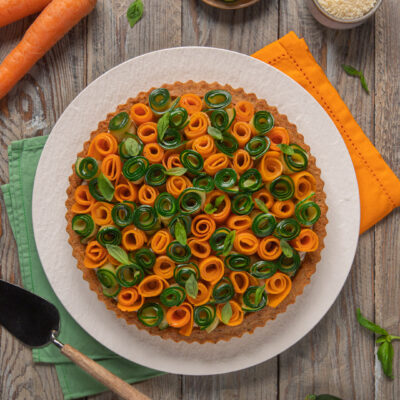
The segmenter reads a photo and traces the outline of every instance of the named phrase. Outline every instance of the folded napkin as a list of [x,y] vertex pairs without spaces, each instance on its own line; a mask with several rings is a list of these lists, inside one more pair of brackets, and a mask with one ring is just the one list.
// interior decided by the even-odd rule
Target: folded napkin
[[329,115],[344,139],[355,169],[359,188],[361,208],[360,234],[364,232],[400,205],[400,182],[373,145],[365,135],[354,119],[349,110],[343,101],[311,54],[304,39],[300,39],[291,31],[289,34],[256,52],[252,56],[273,66],[289,76],[300,84],[316,99]]
[[[55,305],[60,312],[61,324],[60,340],[71,345],[98,362],[113,373],[130,383],[133,383],[163,374],[161,372],[150,369],[128,361],[118,356],[101,345],[91,337],[74,321],[61,304],[51,288],[43,270],[37,252],[33,234],[32,219],[32,194],[34,178],[38,162],[47,137],[43,136],[14,142],[11,144],[8,151],[9,159],[9,183],[1,187],[3,194],[9,219],[17,244],[23,285],[27,289],[45,298]],[[42,348],[33,350],[33,362],[54,363],[65,400],[96,394],[108,390],[102,385],[68,360],[53,344]]]

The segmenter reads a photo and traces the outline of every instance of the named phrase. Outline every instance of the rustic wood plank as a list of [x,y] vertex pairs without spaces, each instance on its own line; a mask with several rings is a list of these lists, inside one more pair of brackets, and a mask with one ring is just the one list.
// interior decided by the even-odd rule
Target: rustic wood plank
[[[201,2],[191,0],[182,3],[183,8],[182,17],[182,45],[197,45],[224,48],[247,54],[251,54],[278,38],[278,4],[277,0],[269,1],[263,1],[247,9],[232,12],[213,9]],[[202,377],[183,376],[182,381],[182,389],[183,399],[193,400],[246,399],[272,399],[277,398],[277,357],[270,361],[242,371],[222,375]]]
[[[359,306],[367,313],[373,311],[373,291],[374,233],[370,231],[361,237],[357,253],[352,270],[343,290],[332,308],[316,328],[295,346],[280,356],[280,398],[302,399],[309,393],[331,393],[345,399],[369,399],[374,390],[373,345],[370,338],[360,335],[355,317],[355,308]],[[360,28],[350,31],[340,32],[327,30],[313,20],[303,2],[298,0],[281,1],[281,33],[283,34],[292,29],[300,36],[305,38],[314,56],[327,73],[328,77],[339,92],[366,133],[372,140],[374,132],[373,119],[374,102],[372,96],[368,97],[362,90],[359,81],[349,78],[339,66],[344,63],[362,67],[373,89],[374,57],[373,39],[374,35],[373,23],[369,23]]]
[[[376,48],[375,62],[376,98],[375,117],[376,145],[383,157],[396,174],[400,176],[400,156],[399,152],[400,142],[398,133],[399,121],[398,107],[400,92],[400,72],[398,64],[398,59],[400,52],[398,29],[400,22],[400,11],[398,2],[394,0],[386,0],[382,5],[376,16],[375,44]],[[398,266],[400,265],[400,233],[399,229],[400,219],[400,211],[396,210],[376,226],[375,277],[376,286],[375,291],[375,316],[376,322],[384,327],[391,333],[396,335],[400,335],[400,318],[399,313],[400,295],[399,291],[400,283],[400,274]],[[376,386],[375,399],[381,400],[398,398],[400,391],[400,352],[399,343],[395,341],[394,346],[395,350],[393,368],[395,378],[393,382],[383,375],[379,361],[375,358]]]

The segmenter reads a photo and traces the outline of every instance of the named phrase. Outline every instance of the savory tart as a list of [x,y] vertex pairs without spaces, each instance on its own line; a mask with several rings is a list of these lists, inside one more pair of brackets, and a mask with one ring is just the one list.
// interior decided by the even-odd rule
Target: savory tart
[[286,117],[253,94],[214,83],[188,81],[156,88],[130,99],[101,122],[85,144],[74,165],[66,200],[69,240],[83,277],[102,302],[120,318],[164,339],[191,342],[217,342],[250,333],[287,309],[309,282],[319,260],[325,234],[327,208],[320,171],[302,136]]

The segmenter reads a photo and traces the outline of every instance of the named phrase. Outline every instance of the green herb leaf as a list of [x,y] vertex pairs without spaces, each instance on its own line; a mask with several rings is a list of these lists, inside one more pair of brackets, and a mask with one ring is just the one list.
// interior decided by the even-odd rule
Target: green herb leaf
[[209,126],[207,130],[208,134],[212,137],[217,140],[221,140],[223,139],[223,135],[221,131],[215,127]]
[[114,188],[114,187],[107,177],[105,177],[101,172],[97,179],[98,187],[101,194],[107,201],[111,201],[113,198],[115,189]]
[[361,72],[360,79],[362,88],[366,91],[367,94],[371,93],[369,91],[369,90],[368,86],[366,82],[366,80],[363,74]]
[[185,283],[185,288],[187,295],[195,299],[197,297],[198,293],[198,284],[196,279],[194,275],[192,274],[191,273],[189,277]]
[[168,169],[165,173],[166,175],[175,176],[180,176],[184,175],[187,171],[187,169],[182,167],[175,167]]
[[285,256],[289,258],[293,257],[293,249],[287,241],[283,239],[280,240],[280,245],[283,253]]
[[135,0],[134,2],[129,5],[127,12],[127,17],[129,24],[130,22],[131,29],[142,17],[144,8],[142,0]]
[[215,207],[219,207],[221,205],[225,198],[225,195],[220,195],[222,196],[218,196],[215,200],[214,205],[215,203]]
[[383,335],[384,336],[379,336],[377,340],[374,342],[378,344],[385,342],[386,341],[388,341],[388,337]]
[[355,76],[359,77],[361,73],[361,72],[357,70],[353,67],[349,65],[342,64],[342,67],[345,72],[349,75],[351,76]]
[[379,347],[377,353],[378,358],[381,363],[383,371],[388,378],[393,379],[392,367],[393,359],[394,352],[392,343],[385,341]]
[[182,97],[177,97],[170,108],[169,111],[173,111],[175,109],[179,102],[181,98]]
[[356,311],[357,319],[360,325],[380,335],[384,335],[386,336],[389,334],[386,330],[363,317],[359,308],[358,307]]
[[265,283],[264,285],[257,288],[255,292],[254,299],[254,301],[255,305],[259,305],[259,304],[261,301],[263,293],[265,290]]
[[227,302],[223,307],[221,311],[221,319],[223,323],[228,324],[231,318],[233,313],[232,308],[229,302]]
[[204,209],[204,211],[208,214],[213,214],[216,210],[217,212],[217,208],[215,208],[211,203],[207,203]]
[[293,155],[294,153],[294,149],[289,145],[285,144],[281,143],[283,144],[278,144],[277,146],[282,152],[283,153],[289,155]]
[[138,142],[134,139],[130,138],[127,138],[124,143],[125,150],[126,154],[133,157],[138,155],[140,151],[140,147]]
[[161,141],[162,141],[164,137],[165,133],[169,126],[170,114],[170,112],[169,111],[162,115],[162,117],[158,120],[157,125],[157,130],[160,142]]
[[114,245],[106,244],[106,248],[108,252],[113,258],[119,262],[124,265],[130,264],[131,263],[127,254],[124,249],[118,246]]
[[224,243],[222,254],[223,256],[227,256],[231,251],[233,247],[234,240],[236,235],[236,230],[233,230],[229,232],[225,238]]
[[179,219],[175,224],[174,231],[176,240],[181,244],[184,246],[187,244],[187,233],[183,224]]
[[269,211],[265,203],[259,199],[257,197],[255,200],[255,203],[261,211],[268,214],[269,212]]

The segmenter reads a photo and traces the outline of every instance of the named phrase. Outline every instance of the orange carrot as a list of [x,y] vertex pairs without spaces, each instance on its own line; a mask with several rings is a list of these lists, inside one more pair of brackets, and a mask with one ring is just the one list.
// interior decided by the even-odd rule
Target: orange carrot
[[168,230],[167,229],[164,229],[157,231],[153,236],[150,243],[151,247],[154,252],[155,253],[159,255],[161,254],[165,254],[168,246],[171,241],[172,241],[172,237]]
[[108,256],[107,250],[103,247],[95,240],[90,242],[89,242],[85,250],[85,254],[84,263],[85,267],[90,269],[99,267],[103,265],[107,260],[107,254]]
[[276,152],[270,151],[263,156],[261,161],[259,165],[259,171],[261,175],[264,182],[273,180],[282,174],[284,168],[283,164],[280,159],[276,157]]
[[233,167],[235,170],[240,176],[242,174],[247,170],[253,167],[253,161],[251,157],[247,151],[242,149],[238,149],[235,153],[233,157]]
[[89,191],[89,187],[86,185],[81,185],[76,188],[74,195],[74,198],[76,202],[76,203],[72,205],[71,209],[73,213],[80,214],[84,214],[88,213],[92,210],[94,203],[95,205],[95,200],[92,196]]
[[111,181],[116,181],[120,177],[122,169],[122,164],[121,160],[119,156],[115,154],[111,154],[107,156],[106,156],[103,161],[101,165],[101,170],[104,175],[105,176]]
[[261,259],[266,260],[274,260],[278,258],[282,253],[282,250],[280,244],[280,240],[274,236],[268,236],[263,238],[260,242],[257,252]]
[[185,176],[170,176],[167,180],[166,184],[166,188],[167,192],[171,194],[176,198],[178,198],[180,194],[181,194],[183,190],[189,187],[192,187],[192,184],[189,179]]
[[[265,203],[267,208],[270,209],[273,205],[275,200],[271,193],[265,189],[263,189],[253,194],[253,200],[258,199]],[[258,209],[257,203],[256,206]]]
[[205,214],[199,214],[193,219],[191,227],[192,233],[199,240],[208,240],[214,232],[216,228],[216,224],[212,216]]
[[167,150],[169,151],[165,151],[162,162],[162,165],[167,169],[169,169],[177,167],[183,167],[182,163],[181,163],[179,154],[177,153],[173,150]]
[[116,138],[112,134],[108,133],[100,133],[94,137],[91,142],[88,151],[88,156],[96,158],[98,160],[102,160],[108,155],[116,153],[118,148],[118,143]]
[[287,297],[291,290],[292,284],[290,277],[282,273],[278,272],[269,278],[265,282],[266,287],[265,289],[268,294],[268,301],[267,305],[270,307],[275,308]]
[[237,121],[240,121],[249,122],[252,118],[254,114],[254,108],[253,104],[247,101],[239,101],[235,106],[236,113],[236,117]]
[[169,287],[169,283],[163,278],[157,275],[149,275],[142,280],[138,286],[138,290],[140,294],[144,297],[154,297],[160,295],[165,288]]
[[185,108],[187,111],[189,115],[191,115],[196,112],[200,112],[202,108],[202,100],[199,96],[195,94],[188,93],[183,95],[182,94],[179,104],[179,106]]
[[45,8],[49,4],[51,0],[0,0],[0,28],[25,17],[39,12]]
[[207,241],[200,241],[196,238],[195,237],[192,237],[188,238],[187,243],[191,250],[193,256],[199,258],[206,258],[210,255],[211,251],[211,247]]
[[319,240],[318,236],[315,232],[310,229],[302,229],[298,237],[297,237],[291,241],[291,243],[294,249],[298,251],[305,252],[311,252],[316,251],[319,245]]
[[235,292],[241,294],[245,292],[249,285],[249,277],[247,273],[242,271],[232,271],[229,275],[229,277],[231,281],[234,288]]
[[115,191],[114,196],[119,202],[130,201],[135,201],[137,197],[137,186],[133,184],[133,183],[129,181],[121,175],[117,185],[115,187]]
[[316,192],[316,180],[313,175],[306,171],[302,171],[291,175],[291,176],[295,185],[295,191],[294,196],[299,200],[301,200],[308,196],[312,192]]
[[148,143],[144,146],[143,151],[143,156],[151,163],[160,163],[163,159],[164,155],[164,151],[158,143]]
[[205,205],[209,204],[210,203],[214,204],[215,200],[220,196],[224,196],[224,199],[221,204],[217,207],[217,211],[215,211],[212,215],[212,219],[217,223],[223,223],[228,217],[231,211],[231,202],[229,197],[227,194],[220,191],[212,191],[207,195]]
[[96,225],[100,225],[101,226],[105,225],[109,225],[113,223],[111,212],[113,205],[109,203],[103,202],[96,202],[92,207],[91,211],[91,215]]
[[[240,306],[236,301],[230,300],[229,303],[231,306],[232,311],[232,315],[230,319],[226,324],[226,325],[231,326],[235,326],[240,325],[243,321],[244,316],[244,312]],[[222,309],[224,305],[225,304],[218,304],[217,307],[216,313],[218,318],[222,321]]]
[[292,200],[286,200],[284,201],[276,201],[273,205],[271,209],[272,214],[279,218],[283,218],[283,219],[291,217],[294,213],[295,210],[295,206]]
[[147,205],[154,206],[155,201],[159,194],[159,191],[154,187],[145,184],[140,187],[138,194],[138,198],[139,202],[143,205]]
[[157,142],[157,124],[153,122],[146,122],[142,124],[138,127],[137,134],[140,139],[141,139],[143,143],[148,143]]
[[122,244],[124,248],[128,251],[133,251],[139,249],[144,246],[145,241],[146,242],[147,238],[144,232],[140,230],[133,225],[128,226],[122,230]]
[[[21,41],[4,60],[0,67],[0,99],[4,97],[13,87],[50,48],[56,43],[75,25],[95,7],[96,0],[53,0],[42,12],[28,29]],[[1,15],[8,6],[8,5],[1,7]],[[29,2],[37,4],[39,1],[32,1]],[[18,3],[29,3],[28,1]]]
[[232,214],[228,219],[226,224],[229,229],[238,231],[250,229],[252,224],[252,219],[247,215],[236,215]]
[[256,253],[259,246],[259,241],[257,237],[250,231],[240,231],[236,233],[234,241],[234,247],[236,251],[242,254],[248,255],[252,255]]
[[236,138],[240,147],[243,148],[251,138],[252,134],[251,126],[247,123],[242,121],[238,121],[232,125],[231,130],[232,135]]
[[118,301],[117,306],[121,311],[130,312],[139,310],[144,303],[144,297],[141,296],[138,291],[136,287],[130,287],[128,288],[123,288],[118,295]]
[[205,160],[204,165],[204,169],[207,174],[214,176],[216,172],[220,170],[229,166],[229,160],[228,156],[222,153],[217,153],[212,155],[211,155]]
[[136,103],[131,107],[130,114],[131,119],[137,124],[139,125],[143,123],[152,121],[153,119],[153,114],[150,108],[146,105],[142,103]]
[[169,308],[166,315],[166,319],[168,323],[171,327],[178,328],[180,328],[189,323],[191,318],[190,311],[187,307],[178,306],[174,306],[170,308]]
[[278,144],[284,144],[288,145],[289,143],[289,134],[287,130],[285,128],[281,127],[275,127],[271,129],[271,130],[267,135],[271,141],[271,144],[270,149],[276,151],[280,151]]
[[208,115],[203,112],[195,112],[190,118],[189,124],[184,128],[184,133],[188,139],[194,139],[206,134],[208,126],[210,125],[210,121]]
[[199,265],[200,275],[203,280],[209,282],[213,284],[217,283],[224,275],[224,262],[220,258],[215,256],[211,256],[201,261]]
[[216,149],[215,144],[213,138],[209,135],[204,135],[195,139],[192,144],[192,149],[196,151],[204,158],[208,157],[216,152]]
[[153,272],[157,275],[165,279],[169,279],[173,277],[174,273],[175,265],[174,261],[167,256],[158,256],[153,267]]
[[204,283],[200,282],[198,282],[198,293],[196,298],[192,298],[192,297],[188,295],[187,297],[190,303],[191,303],[195,306],[199,306],[204,304],[208,302],[211,296],[211,287],[207,287]]

